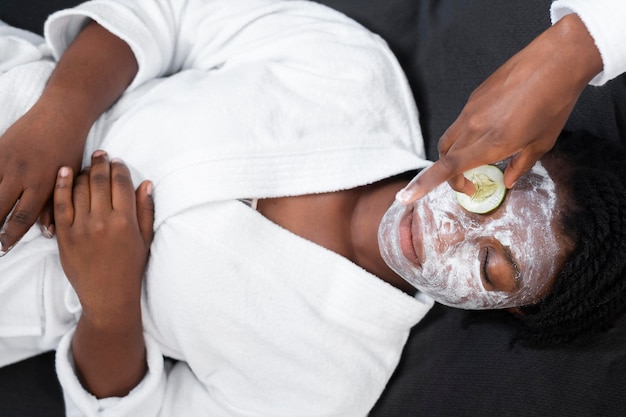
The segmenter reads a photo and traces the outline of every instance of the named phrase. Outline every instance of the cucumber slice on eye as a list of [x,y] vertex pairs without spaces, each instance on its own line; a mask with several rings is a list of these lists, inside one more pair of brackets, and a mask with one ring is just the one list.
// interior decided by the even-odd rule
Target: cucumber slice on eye
[[480,214],[484,214],[494,210],[501,204],[506,193],[506,189],[503,179],[503,172],[497,167],[493,165],[484,165],[468,171],[464,173],[464,177],[471,181],[474,185],[476,190],[473,196],[469,196],[463,193],[456,192],[456,196],[457,200],[462,207],[468,211]]

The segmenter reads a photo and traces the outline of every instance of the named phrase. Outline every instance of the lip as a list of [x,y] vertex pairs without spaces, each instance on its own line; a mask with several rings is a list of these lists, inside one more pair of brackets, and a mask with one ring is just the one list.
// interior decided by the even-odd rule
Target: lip
[[422,266],[420,259],[421,250],[422,248],[421,235],[418,223],[414,221],[414,209],[410,208],[401,219],[399,223],[399,234],[400,246],[403,256],[414,265],[420,267]]

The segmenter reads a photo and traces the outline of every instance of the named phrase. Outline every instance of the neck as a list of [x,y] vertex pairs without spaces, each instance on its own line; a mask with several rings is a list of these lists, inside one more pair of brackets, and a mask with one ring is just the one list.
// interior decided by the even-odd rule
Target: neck
[[351,225],[351,239],[354,250],[354,261],[363,268],[379,277],[390,284],[410,294],[415,294],[415,288],[390,269],[382,258],[378,243],[378,229],[383,216],[394,200],[395,194],[407,184],[407,179],[398,177],[379,182],[362,188],[354,209]]

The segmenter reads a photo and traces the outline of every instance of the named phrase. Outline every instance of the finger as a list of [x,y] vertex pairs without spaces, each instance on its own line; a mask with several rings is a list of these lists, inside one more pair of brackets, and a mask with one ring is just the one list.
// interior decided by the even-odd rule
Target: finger
[[54,221],[54,217],[52,199],[49,199],[44,206],[40,214],[39,219],[42,235],[47,238],[52,238],[55,232]]
[[456,175],[448,179],[448,183],[453,190],[463,193],[469,196],[473,196],[476,190],[474,184],[463,175]]
[[440,138],[438,142],[438,152],[440,158],[447,154],[452,146],[457,142],[459,134],[457,127],[458,123],[458,119],[452,124],[448,128]]
[[512,157],[504,172],[504,183],[507,188],[512,188],[519,178],[530,170],[536,162],[542,155],[542,153],[522,152]]
[[34,224],[41,209],[39,201],[39,192],[30,188],[25,190],[15,206],[8,219],[0,231],[1,254],[5,254],[12,249],[15,245],[32,226]]
[[107,153],[99,149],[92,154],[92,163],[89,176],[89,181],[91,202],[90,211],[109,210],[112,208],[111,185],[111,176],[109,159]]
[[398,201],[406,205],[410,204],[424,196],[453,175],[448,167],[439,160],[429,167],[423,170],[405,187],[397,193],[396,198]]
[[442,183],[446,181],[451,181],[451,185],[454,190],[465,193],[469,195],[473,195],[474,187],[472,183],[462,177],[463,172],[486,163],[490,163],[489,158],[494,158],[494,155],[484,154],[477,154],[478,150],[474,148],[462,149],[458,149],[454,144],[441,158],[432,165],[421,172],[403,189],[396,196],[397,200],[406,205],[410,204],[421,198]]
[[137,217],[140,230],[145,243],[148,245],[152,242],[154,217],[154,204],[152,194],[153,184],[149,181],[144,181],[139,186],[136,193],[137,213]]
[[62,233],[66,230],[73,224],[74,216],[73,191],[73,178],[72,169],[69,167],[61,167],[58,172],[53,197],[53,206],[55,222],[57,226]]
[[84,217],[89,213],[91,204],[90,189],[90,168],[85,168],[73,181],[72,201],[74,209],[74,215],[76,219],[78,216]]
[[111,161],[111,170],[112,206],[114,210],[136,213],[135,192],[129,169],[122,160],[116,158]]
[[4,225],[10,214],[14,208],[22,193],[23,193],[23,189],[16,189],[10,188],[11,180],[7,180],[0,182],[0,225]]

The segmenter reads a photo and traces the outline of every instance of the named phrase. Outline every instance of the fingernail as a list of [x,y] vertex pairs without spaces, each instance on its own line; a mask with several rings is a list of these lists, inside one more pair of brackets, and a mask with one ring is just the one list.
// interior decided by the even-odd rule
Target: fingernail
[[111,159],[111,163],[123,163],[123,160],[119,158],[116,157],[116,158]]
[[396,201],[406,205],[409,202],[411,195],[409,191],[405,189],[401,189],[403,190],[398,191],[395,196]]
[[146,190],[147,194],[151,196],[153,192],[153,184],[152,182],[148,182],[147,187],[146,185]]
[[70,176],[69,175],[70,169],[67,167],[61,167],[59,170],[59,176],[64,177]]
[[94,158],[104,156],[106,155],[106,152],[103,150],[96,150],[92,155]]
[[13,247],[14,246],[9,246],[9,247],[5,249],[4,244],[2,244],[2,249],[0,249],[0,257],[2,257],[8,253]]
[[46,226],[42,225],[40,225],[41,232],[44,237],[48,239],[51,239],[53,236],[53,234],[51,230],[49,230]]

